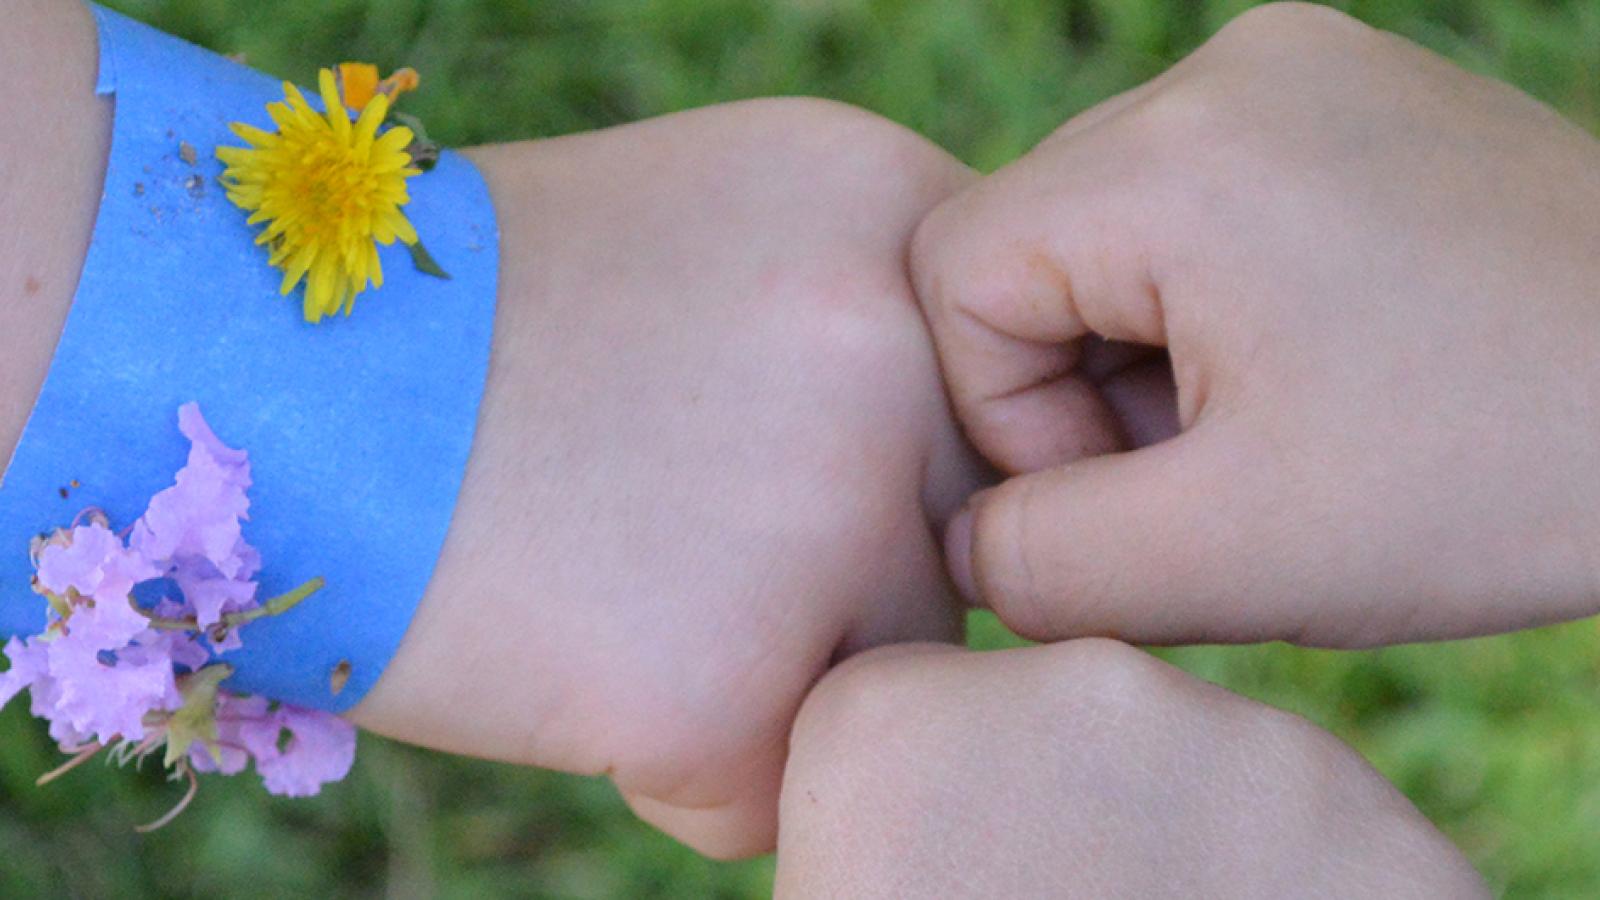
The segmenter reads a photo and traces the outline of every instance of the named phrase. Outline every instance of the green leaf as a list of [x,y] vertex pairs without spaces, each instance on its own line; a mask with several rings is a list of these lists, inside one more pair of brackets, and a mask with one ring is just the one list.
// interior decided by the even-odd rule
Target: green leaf
[[50,607],[60,619],[68,619],[72,614],[72,608],[70,602],[67,598],[49,591],[45,591],[44,594]]
[[216,664],[204,668],[181,679],[180,689],[184,697],[184,703],[168,722],[164,765],[170,768],[186,757],[195,741],[201,742],[215,761],[220,765],[221,757],[216,718],[216,708],[220,684],[233,674],[233,668],[225,664]]
[[422,122],[418,117],[406,113],[391,111],[388,119],[394,123],[410,129],[419,142],[432,143],[430,138]]
[[413,262],[417,270],[428,275],[450,281],[451,276],[440,266],[420,241],[413,244],[407,245],[412,257]]
[[407,152],[412,158],[414,164],[424,172],[430,171],[436,166],[442,151],[441,146],[430,138],[420,119],[413,115],[395,112],[390,112],[389,121],[410,129],[415,137],[407,148]]

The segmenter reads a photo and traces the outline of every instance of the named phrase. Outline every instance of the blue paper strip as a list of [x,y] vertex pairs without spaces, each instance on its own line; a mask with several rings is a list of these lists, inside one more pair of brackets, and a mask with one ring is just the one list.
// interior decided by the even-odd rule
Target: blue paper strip
[[[307,326],[298,294],[285,299],[243,212],[224,197],[215,147],[242,144],[227,128],[235,120],[272,130],[265,104],[282,98],[282,83],[98,7],[101,92],[115,97],[113,138],[101,207],[75,301],[44,387],[0,488],[0,635],[36,633],[44,622],[43,601],[30,590],[29,537],[67,524],[83,507],[101,507],[118,527],[129,524],[184,463],[187,446],[175,427],[178,407],[195,400],[222,441],[249,451],[253,465],[252,512],[244,537],[262,552],[262,597],[284,592],[317,575],[329,586],[287,615],[254,623],[244,631],[245,648],[225,657],[238,668],[232,689],[331,711],[349,709],[372,687],[397,648],[436,565],[467,463],[487,370],[496,295],[498,235],[488,188],[468,160],[446,152],[435,170],[411,180],[408,216],[451,281],[417,273],[403,247],[382,248],[385,286],[361,295],[354,316]],[[351,664],[347,685],[336,695],[331,676],[343,661]],[[184,160],[184,143],[196,149],[194,164]]]

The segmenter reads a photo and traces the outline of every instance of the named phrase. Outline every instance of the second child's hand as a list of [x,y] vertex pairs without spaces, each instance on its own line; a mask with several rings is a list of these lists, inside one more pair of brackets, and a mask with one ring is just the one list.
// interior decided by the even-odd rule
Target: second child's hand
[[[959,415],[970,437],[993,462],[1018,476],[978,498],[950,530],[948,545],[955,579],[1014,628],[1035,639],[1103,635],[1160,643],[1283,640],[1341,648],[1486,634],[1600,612],[1600,142],[1527,97],[1325,7],[1280,3],[1250,11],[1165,75],[1072,121],[1027,156],[936,209],[919,229],[912,264]],[[1167,350],[1171,364],[1128,363],[1128,352],[1089,336]]]

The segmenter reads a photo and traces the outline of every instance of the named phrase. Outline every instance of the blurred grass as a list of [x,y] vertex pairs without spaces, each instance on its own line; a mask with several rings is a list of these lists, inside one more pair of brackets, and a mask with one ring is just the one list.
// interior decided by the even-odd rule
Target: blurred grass
[[[407,103],[438,137],[454,145],[555,135],[722,101],[769,94],[810,93],[859,104],[915,128],[982,170],[1002,166],[1073,113],[1158,73],[1251,3],[1240,0],[1026,0],[1003,3],[950,0],[553,0],[279,0],[115,0],[108,5],[302,83],[322,64],[351,58],[420,68],[427,87]],[[137,838],[128,826],[157,817],[179,792],[158,779],[90,767],[43,791],[31,781],[58,761],[41,730],[15,705],[0,717],[0,897],[634,897],[757,898],[770,890],[770,860],[728,865],[707,862],[636,823],[604,782],[454,759],[365,737],[353,778],[313,802],[273,801],[248,779],[210,780],[193,810],[157,837]],[[1355,654],[1278,647],[1183,649],[1162,654],[1197,674],[1310,717],[1353,743],[1463,847],[1505,897],[1600,898],[1600,634],[1593,621],[1495,639]],[[1584,0],[1353,0],[1335,5],[1533,93],[1592,130],[1600,130],[1600,3]],[[990,618],[976,616],[973,643],[992,648],[1012,641]]]

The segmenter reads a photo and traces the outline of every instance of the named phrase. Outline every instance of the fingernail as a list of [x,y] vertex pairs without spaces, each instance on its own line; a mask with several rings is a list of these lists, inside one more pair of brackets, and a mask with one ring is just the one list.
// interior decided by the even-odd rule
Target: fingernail
[[971,605],[979,605],[979,599],[972,566],[972,554],[974,511],[973,505],[969,502],[950,523],[946,531],[944,544],[948,570],[951,578],[962,597]]

